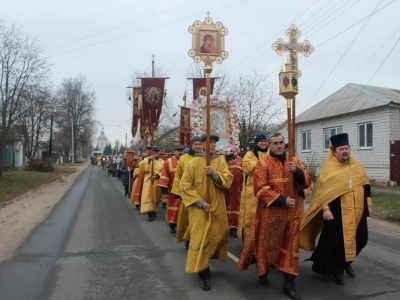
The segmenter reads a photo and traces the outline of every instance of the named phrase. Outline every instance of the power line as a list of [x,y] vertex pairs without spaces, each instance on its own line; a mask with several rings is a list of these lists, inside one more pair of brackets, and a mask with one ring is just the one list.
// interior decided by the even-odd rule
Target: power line
[[[393,20],[397,20],[400,15],[397,15],[397,16],[381,24],[373,29],[362,35],[357,37],[356,40],[360,39],[366,36],[372,32],[393,21]],[[257,67],[257,69],[260,69],[265,66],[266,67],[271,65],[275,62],[281,57],[277,56],[273,56],[273,52],[270,58],[266,61]],[[351,44],[352,43],[347,43],[335,49],[317,60],[307,64],[304,68],[306,68],[316,63],[328,55],[335,52],[343,46]],[[267,74],[266,77],[268,77],[273,74],[279,71],[280,71],[281,67]],[[324,42],[319,45],[314,48],[316,49],[325,44],[325,42]],[[270,61],[270,60],[275,57],[275,59],[271,62],[267,64],[266,63]],[[333,39],[335,37],[339,35],[335,35],[334,37],[327,39],[329,40]],[[301,55],[300,53],[299,57],[303,57],[302,53]],[[341,32],[343,32],[347,30],[346,28],[345,30]],[[349,28],[353,26],[354,24],[349,27]],[[267,58],[269,54],[268,53]],[[247,72],[248,73],[251,71]]]
[[[304,24],[309,20],[313,18],[316,15],[322,10],[327,9],[327,13],[328,11],[329,13],[330,9],[329,5],[331,4],[335,5],[334,1],[331,1],[329,4],[322,8],[317,11],[312,15],[304,21],[301,23],[300,23],[298,27],[300,27]],[[325,15],[323,13],[322,15],[312,20],[315,21],[317,19],[322,18],[320,17]],[[307,26],[307,27],[311,25],[310,24],[308,25]],[[346,0],[341,0],[344,1]]]
[[[322,82],[313,96],[310,101],[312,103],[319,92],[323,86],[327,81],[333,73],[344,57],[353,44],[357,37],[361,32],[369,21],[371,16],[372,16],[372,12],[369,17],[365,20],[365,22],[361,27],[357,33],[354,37],[352,41],[345,50],[342,55],[333,68],[323,82]],[[374,6],[373,12],[376,12],[377,9],[383,0],[379,0],[379,1],[375,7]]]
[[[328,22],[326,23],[313,33],[307,36],[307,38],[311,37],[313,35],[317,32],[319,31],[333,21],[340,16],[347,10],[347,11],[352,7],[359,2],[361,1],[359,0],[355,2],[350,6],[346,8],[332,19]],[[335,13],[340,9],[349,3],[350,1],[341,6],[331,14],[328,17],[332,16]],[[326,21],[327,20],[323,20],[310,29],[308,30],[311,31],[324,21]]]
[[[321,46],[334,39],[363,21],[368,18],[382,10],[391,4],[397,1],[398,0],[393,0],[384,6],[380,8],[374,12],[361,19],[335,35],[326,40],[318,45],[314,47],[315,49]],[[259,64],[255,70],[257,70],[261,68],[263,66],[265,66],[265,63],[261,64]],[[273,55],[272,51],[271,53],[267,54],[266,58],[273,56]],[[320,29],[313,33],[314,34],[318,31],[322,29],[320,27]],[[252,62],[246,65],[246,66],[250,65]],[[333,19],[329,21],[330,22],[334,21],[333,20]],[[257,57],[257,58],[263,55],[262,53],[261,55]],[[250,69],[247,73],[251,72]],[[278,71],[281,69],[277,69]],[[275,61],[274,59],[273,63]],[[260,63],[260,61],[257,62]],[[269,73],[268,77],[270,75]]]
[[[269,52],[265,57],[258,61],[257,62],[258,64],[257,69],[260,69],[263,65],[264,67],[265,63],[272,59],[272,57],[275,57],[274,54],[275,53]],[[332,19],[327,23],[323,26],[317,29],[313,34],[314,34],[319,31],[323,29],[322,28],[334,20],[342,14],[343,12],[342,13],[338,15]],[[245,66],[248,66],[254,62],[260,57],[264,55],[264,53],[263,53],[258,56],[252,61],[248,64]],[[307,26],[308,28],[311,24],[312,26],[319,18],[315,19],[317,20],[313,20],[313,22]],[[263,60],[268,58],[269,56],[269,59],[265,62],[260,65],[260,62],[265,61]],[[349,3],[350,1],[346,3],[339,7],[340,8]],[[360,1],[361,0],[357,0],[352,6]],[[319,12],[323,9],[319,9],[318,12]],[[275,61],[279,58],[275,59],[273,60]],[[329,15],[330,17],[333,13]],[[327,13],[324,13],[323,16]],[[315,26],[311,28],[315,28]],[[310,18],[306,19],[309,20]],[[304,24],[305,22],[301,23]],[[317,25],[320,24],[319,22]],[[329,9],[328,12],[330,11]],[[308,32],[307,30],[306,33]]]
[[91,37],[99,35],[103,33],[107,32],[126,26],[137,22],[142,21],[155,16],[174,10],[182,7],[195,2],[200,1],[198,0],[193,0],[193,1],[177,6],[174,7],[160,12],[156,13],[150,15],[133,21],[116,26],[96,33],[68,42],[51,47],[52,48],[45,49],[46,51],[57,48],[74,43]]
[[[355,39],[357,40],[369,35],[372,32],[393,21],[394,20],[398,19],[400,16],[400,15],[397,15],[397,16],[387,21],[371,30],[357,38]],[[331,54],[335,52],[343,46],[350,44],[348,43],[345,44],[340,46],[336,48],[332,51],[321,57],[319,59],[305,65],[304,68],[306,68],[318,62],[322,59]],[[301,55],[298,57],[302,57],[304,55]],[[381,50],[380,48],[379,51]]]
[[379,71],[383,65],[389,57],[392,52],[399,42],[400,40],[400,36],[389,52],[386,56],[385,58],[373,75],[367,83],[362,89],[359,93],[354,99],[353,101],[357,99],[358,97],[362,92],[369,84],[373,79]]
[[[91,44],[78,48],[73,49],[69,51],[64,52],[50,56],[46,57],[49,58],[54,57],[66,54],[80,50],[91,47],[108,42],[123,38],[129,36],[148,31],[152,29],[158,28],[163,26],[168,25],[182,21],[188,19],[203,15],[208,12],[203,12],[194,15],[183,18],[165,23],[148,28],[131,33],[105,40],[95,43]],[[246,0],[238,2],[218,8],[210,10],[212,11],[216,11],[224,9],[229,7],[247,2],[251,1],[249,0]]]
[[352,28],[366,19],[382,10],[391,4],[397,1],[398,0],[393,0],[393,1],[387,4],[381,8],[374,12],[369,15],[368,15],[350,26],[345,29],[337,34],[333,36],[327,40],[315,47],[315,48],[319,47],[333,39],[350,29]]
[[[286,29],[288,25],[286,26],[274,35],[266,42],[264,43],[258,48],[254,51],[238,64],[235,66],[228,72],[226,73],[228,74],[230,73],[244,62],[252,56],[266,45],[277,35],[281,32],[281,31]],[[291,21],[289,25],[291,24],[305,13],[310,9],[318,2],[321,0],[317,0],[312,4],[305,10],[299,15],[294,19]],[[263,53],[259,56],[258,56],[252,61],[248,64],[245,66],[247,66],[252,63],[258,58],[262,55],[265,53]]]

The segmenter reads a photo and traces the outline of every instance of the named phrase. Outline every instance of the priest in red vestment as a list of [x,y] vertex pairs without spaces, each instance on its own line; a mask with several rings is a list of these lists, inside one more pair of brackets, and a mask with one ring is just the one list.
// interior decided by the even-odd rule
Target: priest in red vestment
[[[301,299],[296,290],[295,283],[295,278],[299,271],[299,240],[301,216],[301,206],[296,192],[293,199],[289,194],[289,176],[293,176],[296,191],[296,186],[307,188],[311,182],[311,178],[297,158],[293,157],[291,162],[286,155],[284,138],[279,132],[269,137],[269,155],[258,161],[255,170],[253,182],[254,193],[258,201],[256,213],[250,232],[246,238],[243,250],[237,265],[240,270],[247,270],[251,263],[255,262],[260,285],[265,286],[269,285],[268,279],[269,267],[273,266],[276,270],[284,272],[283,293],[293,299]],[[293,240],[290,240],[290,213],[293,209]],[[289,255],[289,249],[292,242],[293,255]]]
[[183,154],[184,146],[180,145],[174,147],[174,155],[165,161],[164,165],[158,185],[162,191],[163,199],[167,199],[167,207],[166,220],[169,224],[171,234],[172,233],[176,233],[176,229],[179,211],[179,207],[180,203],[171,192],[175,176],[176,169],[180,158]]
[[227,212],[230,235],[237,237],[237,231],[239,223],[240,204],[241,200],[241,194],[243,183],[243,171],[242,167],[243,163],[243,159],[237,155],[238,151],[237,147],[233,145],[230,145],[224,148],[224,155],[226,160],[228,164],[229,169],[233,176],[233,182],[230,188],[226,192],[225,197]]

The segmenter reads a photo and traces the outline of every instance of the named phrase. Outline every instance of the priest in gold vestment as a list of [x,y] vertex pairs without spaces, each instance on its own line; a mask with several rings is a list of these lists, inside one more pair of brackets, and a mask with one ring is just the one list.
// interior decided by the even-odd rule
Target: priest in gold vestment
[[238,237],[244,243],[245,239],[251,228],[252,223],[255,217],[257,206],[257,199],[254,194],[253,185],[254,170],[258,161],[268,155],[268,144],[267,137],[264,133],[260,133],[256,135],[254,141],[255,145],[254,149],[246,153],[243,159],[242,167],[243,173],[243,186],[241,194],[240,210],[239,215],[239,221],[237,233]]
[[141,205],[140,210],[142,214],[147,213],[148,215],[148,221],[151,222],[155,219],[157,212],[158,207],[158,203],[161,197],[161,191],[158,185],[158,180],[160,179],[162,170],[164,165],[164,161],[159,157],[159,149],[154,147],[152,155],[142,160],[139,164],[140,171],[144,176],[143,182],[143,186],[141,198]]
[[[255,168],[253,180],[255,194],[258,200],[256,214],[250,231],[245,241],[244,247],[237,265],[239,270],[247,270],[251,263],[255,262],[260,285],[269,286],[268,275],[270,266],[284,273],[283,293],[293,299],[301,299],[296,290],[295,283],[295,277],[299,271],[299,250],[298,241],[301,219],[301,208],[297,192],[292,199],[289,195],[289,176],[294,176],[294,191],[298,185],[306,189],[312,181],[310,176],[295,156],[291,162],[286,156],[284,138],[279,132],[269,137],[269,155],[259,160]],[[290,210],[293,210],[293,240],[290,240]],[[290,243],[292,243],[293,255],[289,253]]]
[[179,211],[177,225],[177,231],[175,239],[176,243],[185,242],[185,249],[188,250],[189,242],[190,238],[188,229],[189,223],[189,216],[188,212],[186,208],[183,204],[181,200],[180,190],[179,188],[182,175],[187,164],[194,156],[198,152],[202,151],[202,144],[199,136],[193,136],[190,141],[190,149],[179,159],[177,168],[175,174],[174,180],[171,192],[180,203],[179,207]]
[[[225,199],[225,191],[232,185],[233,177],[229,170],[228,165],[223,156],[215,151],[216,143],[220,138],[215,135],[210,135],[210,143],[211,165],[206,166],[206,156],[204,152],[197,153],[193,159],[188,162],[180,182],[180,190],[184,206],[188,209],[189,215],[189,219],[190,243],[188,251],[186,266],[186,272],[191,273],[198,273],[201,280],[200,288],[204,290],[210,290],[210,284],[211,272],[209,267],[210,259],[218,259],[225,262],[227,258],[228,248],[229,231]],[[206,176],[210,176],[210,189],[209,193],[210,199],[206,199]],[[206,146],[206,137],[204,134],[201,138],[204,149]]]
[[[312,255],[307,261],[313,261],[312,270],[324,276],[332,276],[335,283],[339,285],[344,285],[344,270],[351,278],[356,276],[351,264],[366,245],[368,241],[367,217],[372,213],[371,189],[368,177],[362,165],[354,158],[350,158],[350,150],[348,134],[344,133],[330,137],[332,147],[328,151],[325,161],[321,169],[311,203],[301,225],[300,246],[303,250],[314,251]],[[315,248],[315,240],[320,233],[319,244]]]

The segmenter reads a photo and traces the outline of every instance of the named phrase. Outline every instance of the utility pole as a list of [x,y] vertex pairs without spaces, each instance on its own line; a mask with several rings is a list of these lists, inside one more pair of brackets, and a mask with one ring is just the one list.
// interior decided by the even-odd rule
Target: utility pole
[[74,127],[73,116],[71,113],[71,142],[72,148],[71,150],[72,164],[74,164],[74,154],[75,156],[74,149]]
[[152,77],[155,77],[155,73],[154,60],[155,56],[153,53],[152,58],[153,58],[152,63]]
[[51,159],[52,153],[52,142],[53,126],[53,112],[51,115],[50,133],[49,148],[48,158]]

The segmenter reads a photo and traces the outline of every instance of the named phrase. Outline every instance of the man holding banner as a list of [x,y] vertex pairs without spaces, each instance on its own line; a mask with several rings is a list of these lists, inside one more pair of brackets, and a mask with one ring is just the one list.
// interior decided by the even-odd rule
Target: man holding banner
[[144,174],[144,178],[143,185],[141,201],[141,214],[148,213],[148,221],[150,222],[154,221],[157,213],[158,203],[160,199],[161,195],[161,191],[157,184],[161,176],[161,172],[163,168],[164,162],[159,156],[159,149],[154,147],[153,151],[153,155],[146,157],[143,161],[139,163],[140,172]]

